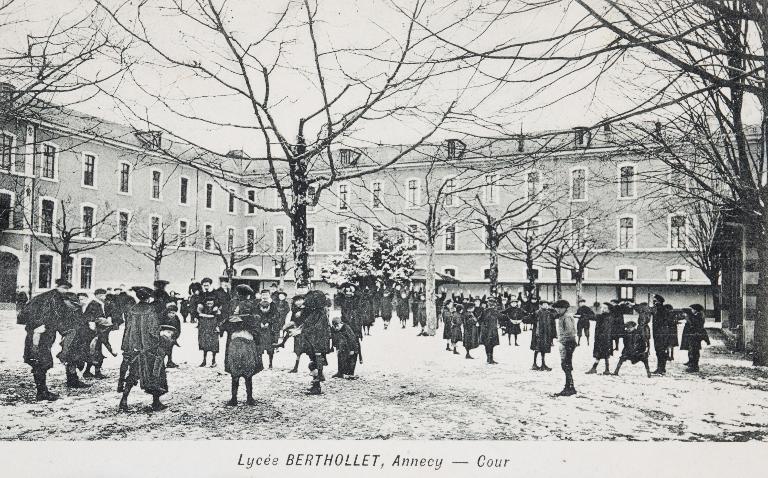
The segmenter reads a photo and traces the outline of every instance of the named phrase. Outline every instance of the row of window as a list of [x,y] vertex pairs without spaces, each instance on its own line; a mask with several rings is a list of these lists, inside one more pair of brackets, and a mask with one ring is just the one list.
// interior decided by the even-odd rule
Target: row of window
[[[636,218],[632,216],[618,217],[618,249],[634,249],[636,245]],[[674,215],[669,218],[669,248],[682,249],[686,247],[687,227],[687,217],[682,215]],[[13,198],[11,192],[0,192],[0,229],[21,228],[20,221],[13,217]],[[52,234],[56,216],[56,202],[48,198],[41,198],[39,232],[47,234]],[[91,205],[81,205],[81,225],[84,237],[93,237],[93,229],[95,213],[95,207]],[[131,218],[129,211],[118,211],[117,224],[119,228],[118,239],[122,241],[128,241]],[[456,226],[447,226],[444,235],[444,251],[456,251]],[[286,246],[285,229],[277,226],[273,243],[276,252],[285,252]],[[572,218],[570,227],[580,236],[575,238],[580,243],[584,243],[583,235],[586,229],[586,221],[581,218]],[[348,226],[338,226],[337,239],[338,251],[346,251]],[[407,243],[411,249],[417,249],[417,243],[414,237],[419,233],[418,224],[408,224]],[[150,221],[151,238],[154,243],[158,238],[161,230],[160,216],[151,216]],[[213,248],[213,226],[208,223],[205,227],[205,250]],[[178,235],[183,238],[188,235],[189,223],[182,219],[179,223]],[[228,228],[227,250],[234,250],[234,228]],[[538,231],[538,221],[530,220],[528,230],[534,236]],[[314,246],[314,228],[309,227],[309,240]],[[182,247],[186,246],[184,239]],[[375,230],[372,235],[377,235]]]
[[[63,265],[64,268],[63,275],[67,280],[74,284],[79,284],[81,289],[91,289],[93,284],[94,264],[93,258],[89,257],[81,257],[79,260],[79,282],[74,282],[74,268],[75,260],[71,256]],[[40,254],[38,265],[38,289],[48,289],[52,287],[54,272],[54,256],[50,254]]]

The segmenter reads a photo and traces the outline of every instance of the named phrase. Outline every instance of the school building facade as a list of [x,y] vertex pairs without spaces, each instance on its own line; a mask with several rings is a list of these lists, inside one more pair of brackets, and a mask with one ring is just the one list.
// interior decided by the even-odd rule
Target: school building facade
[[[275,190],[250,189],[220,181],[203,170],[171,160],[156,149],[165,140],[158,132],[144,132],[60,107],[35,117],[3,117],[0,121],[2,148],[0,178],[0,301],[11,301],[17,286],[29,286],[33,294],[49,289],[64,267],[76,290],[90,291],[97,287],[151,283],[155,264],[143,254],[162,231],[187,238],[184,244],[161,262],[160,276],[172,282],[168,288],[185,294],[189,281],[223,275],[224,264],[214,250],[214,239],[226,249],[236,248],[249,256],[235,266],[235,275],[268,281],[291,278],[281,269],[286,257],[290,263],[290,225],[284,214],[260,212],[253,204],[278,203]],[[657,167],[652,160],[611,143],[609,131],[590,133],[579,129],[558,133],[558,152],[542,155],[531,168],[496,169],[492,180],[475,190],[455,193],[472,195],[485,198],[489,208],[503,209],[511,201],[523,201],[526,194],[547,188],[560,196],[553,207],[587,211],[601,208],[606,212],[599,225],[611,239],[604,252],[591,264],[584,281],[583,294],[589,300],[630,299],[640,302],[657,292],[666,296],[669,302],[682,308],[696,301],[711,309],[708,279],[682,259],[679,246],[688,223],[668,211],[655,207],[660,200],[649,193],[656,187],[643,181],[642,169]],[[330,186],[308,214],[313,280],[318,281],[323,263],[345,251],[347,234],[352,226],[373,233],[375,218],[381,218],[379,229],[417,219],[424,210],[437,178],[448,179],[457,176],[456,162],[490,162],[527,154],[535,144],[521,145],[523,137],[470,151],[460,140],[449,140],[429,146],[434,155],[445,155],[450,160],[433,168],[423,154],[415,153],[380,172]],[[483,293],[488,288],[488,252],[479,233],[459,220],[454,228],[443,230],[435,245],[436,271],[455,277],[460,282],[452,287]],[[56,253],[33,237],[43,237],[65,219],[69,227],[92,228],[91,237],[76,237],[75,246],[110,238],[103,246],[74,254],[69,264],[60,264]],[[499,265],[501,286],[515,291],[525,283],[529,270],[502,245]],[[541,297],[554,297],[555,272],[538,263],[535,272]],[[385,147],[341,152],[343,157],[369,157],[386,157],[393,149]],[[562,271],[565,298],[572,298],[575,284],[569,271]],[[419,269],[426,267],[425,247],[414,240],[414,252]],[[231,153],[231,161],[248,161],[240,152]]]

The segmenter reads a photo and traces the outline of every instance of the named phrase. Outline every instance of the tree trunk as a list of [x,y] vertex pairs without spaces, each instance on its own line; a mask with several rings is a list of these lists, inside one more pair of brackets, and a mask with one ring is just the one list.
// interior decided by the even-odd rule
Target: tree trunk
[[69,242],[65,240],[62,242],[62,246],[60,254],[60,279],[64,279],[69,280],[69,277],[67,277],[66,268],[67,270],[67,264],[71,258],[71,254],[70,249]]
[[764,213],[761,219],[763,222],[759,228],[755,228],[757,237],[756,245],[758,254],[758,268],[759,274],[756,304],[757,308],[754,326],[754,351],[753,364],[756,366],[768,366],[768,241],[766,241],[766,231],[768,231],[768,218],[767,211],[763,208]]
[[154,261],[154,281],[156,281],[160,279],[160,272],[161,258],[156,258]]
[[302,204],[294,205],[295,211],[291,218],[293,237],[293,254],[294,262],[295,286],[298,288],[309,287],[310,283],[309,264],[308,265],[309,256],[307,244],[307,228],[306,205]]
[[577,305],[581,300],[582,298],[583,280],[583,272],[579,271],[577,273],[577,277],[575,282],[576,296],[576,301]]
[[490,292],[490,296],[495,297],[498,295],[498,276],[499,272],[498,253],[498,246],[497,241],[492,238],[489,238],[489,244],[490,248],[489,255],[489,270]]
[[555,267],[556,282],[555,287],[555,299],[558,300],[562,299],[562,272],[561,261],[557,259]]
[[425,278],[425,293],[427,302],[426,306],[427,324],[427,335],[434,336],[437,329],[437,318],[435,298],[435,245],[429,240],[426,245],[427,263]]

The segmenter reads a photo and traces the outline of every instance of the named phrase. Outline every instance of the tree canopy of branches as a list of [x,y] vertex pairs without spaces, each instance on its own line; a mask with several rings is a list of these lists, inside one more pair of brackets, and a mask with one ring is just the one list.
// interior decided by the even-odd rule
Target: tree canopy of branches
[[[434,134],[455,110],[460,90],[437,89],[438,81],[447,79],[454,73],[467,77],[461,70],[473,61],[464,62],[461,67],[427,61],[440,55],[441,47],[433,43],[431,34],[418,25],[429,18],[428,1],[413,0],[409,9],[387,16],[384,8],[366,21],[358,14],[352,22],[347,8],[328,2],[286,0],[270,3],[268,8],[245,2],[237,4],[211,0],[119,3],[96,0],[102,11],[108,15],[114,28],[135,45],[131,57],[140,60],[132,70],[133,88],[160,107],[152,120],[141,106],[117,99],[122,109],[187,146],[163,149],[165,154],[176,161],[199,169],[221,181],[277,196],[277,202],[239,198],[262,211],[282,213],[290,218],[297,285],[306,285],[309,276],[306,213],[333,184],[387,169]],[[355,144],[372,142],[366,134],[406,120],[411,126],[409,146],[386,158],[362,158],[357,167],[348,160],[361,155],[352,149]],[[256,155],[232,158],[187,132],[196,128],[216,131],[240,138]],[[160,19],[173,17],[173,33]],[[168,77],[173,83],[173,95],[168,95]],[[440,95],[425,95],[429,90],[446,92]],[[160,69],[163,73],[161,79],[152,73]]]

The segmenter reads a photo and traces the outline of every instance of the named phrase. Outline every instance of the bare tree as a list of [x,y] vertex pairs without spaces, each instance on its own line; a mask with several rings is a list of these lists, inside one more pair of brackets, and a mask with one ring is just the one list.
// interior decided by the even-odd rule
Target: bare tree
[[249,260],[266,252],[267,250],[263,243],[264,239],[263,235],[254,238],[252,241],[247,241],[243,244],[239,245],[234,244],[234,240],[229,238],[223,245],[215,236],[206,236],[203,238],[204,244],[203,251],[208,254],[216,256],[220,258],[224,267],[224,273],[231,282],[235,274],[235,266]]
[[150,216],[150,221],[146,228],[133,228],[134,238],[140,240],[132,242],[131,247],[153,263],[153,274],[154,280],[159,280],[161,264],[165,258],[174,254],[185,247],[194,247],[198,230],[180,230],[176,219],[171,215],[163,219],[159,216]]
[[[242,199],[262,211],[283,213],[290,219],[297,286],[308,284],[307,209],[316,205],[321,195],[339,181],[353,179],[384,170],[399,161],[439,129],[455,110],[457,93],[432,105],[419,96],[459,67],[425,62],[440,53],[440,47],[431,44],[431,35],[419,27],[419,20],[430,15],[425,0],[414,0],[406,16],[397,12],[397,22],[370,32],[370,38],[350,37],[351,44],[335,45],[343,37],[331,34],[336,5],[308,0],[275,2],[258,12],[258,21],[244,26],[239,22],[244,18],[253,18],[253,7],[209,0],[186,2],[167,1],[157,6],[121,4],[118,8],[96,0],[97,5],[138,46],[133,56],[143,59],[132,75],[135,85],[165,111],[172,120],[150,121],[144,109],[118,100],[135,117],[183,142],[188,148],[164,148],[164,153],[178,162],[201,170],[223,182],[277,195],[277,202]],[[371,142],[364,132],[374,130],[377,124],[394,124],[407,118],[418,131],[411,145],[388,157],[361,161],[351,146],[358,141]],[[178,122],[230,131],[262,150],[255,159],[230,160],[177,127]],[[193,80],[173,86],[179,93],[169,99],[163,87],[146,80],[160,66],[166,78],[188,76]],[[173,19],[176,36],[163,27],[157,30],[158,15]],[[230,105],[225,112],[208,107],[214,103]]]
[[34,240],[58,255],[60,264],[60,278],[71,280],[71,268],[73,256],[106,246],[113,240],[120,238],[122,231],[119,225],[115,223],[116,211],[106,202],[97,210],[87,206],[80,208],[76,207],[71,197],[61,199],[49,199],[42,202],[40,217],[29,214],[24,214],[25,229],[29,231]]

